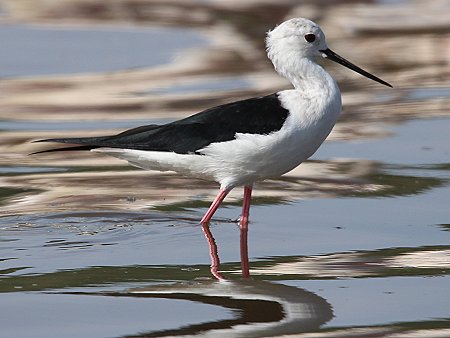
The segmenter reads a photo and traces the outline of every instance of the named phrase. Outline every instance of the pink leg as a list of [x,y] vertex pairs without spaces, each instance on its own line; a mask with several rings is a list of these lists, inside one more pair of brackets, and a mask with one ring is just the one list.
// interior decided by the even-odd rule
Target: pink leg
[[248,230],[249,212],[251,197],[252,190],[252,186],[244,186],[244,197],[242,209],[242,214],[240,220],[240,244],[241,260],[241,264],[242,274],[243,278],[249,278],[250,275],[249,270],[248,247],[248,241],[247,243],[248,234]]
[[217,246],[214,238],[211,232],[209,227],[209,223],[212,217],[230,190],[226,189],[220,189],[218,194],[208,210],[201,220],[202,229],[208,242],[211,260],[211,272],[213,276],[219,280],[224,280],[224,278],[219,271],[220,266],[220,262],[218,254]]
[[208,224],[210,221],[212,217],[222,202],[229,192],[231,190],[227,189],[220,189],[218,194],[212,203],[210,207],[201,220],[201,224]]
[[240,220],[240,225],[241,229],[244,228],[248,228],[249,214],[250,205],[251,201],[252,187],[251,185],[248,185],[244,187],[244,196],[242,208],[242,212]]

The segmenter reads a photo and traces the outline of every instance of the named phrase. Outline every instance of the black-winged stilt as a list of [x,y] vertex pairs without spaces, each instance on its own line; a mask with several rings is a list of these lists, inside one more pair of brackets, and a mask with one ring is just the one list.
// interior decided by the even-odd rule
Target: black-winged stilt
[[267,34],[266,43],[268,56],[278,73],[291,81],[294,89],[284,90],[267,96],[251,98],[214,107],[180,120],[163,125],[151,125],[134,128],[113,136],[45,139],[39,142],[54,142],[72,144],[77,146],[43,151],[80,150],[90,150],[107,154],[126,160],[132,165],[145,169],[177,172],[181,174],[215,181],[220,184],[220,190],[201,221],[202,226],[209,241],[213,259],[213,266],[219,263],[214,261],[215,244],[208,227],[210,220],[228,193],[236,186],[245,186],[240,226],[246,239],[253,182],[280,176],[296,167],[312,155],[324,141],[333,128],[341,111],[341,96],[336,80],[314,61],[316,57],[321,56],[336,62],[386,86],[392,86],[346,60],[329,49],[321,28],[312,21],[301,18],[294,18],[279,25]]

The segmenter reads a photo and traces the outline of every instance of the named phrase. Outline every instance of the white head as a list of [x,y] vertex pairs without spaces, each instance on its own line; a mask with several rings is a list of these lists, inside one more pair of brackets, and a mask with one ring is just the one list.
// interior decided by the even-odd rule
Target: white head
[[320,27],[312,21],[302,18],[294,18],[282,23],[267,33],[266,43],[268,55],[271,60],[274,61],[282,54],[285,59],[287,56],[294,57],[298,60],[301,58],[313,58],[322,54],[319,50],[324,50],[328,48],[325,40],[325,36]]
[[305,58],[311,60],[317,56],[321,55],[320,50],[324,50],[328,48],[326,43],[324,34],[318,25],[309,20],[301,18],[294,18],[282,23],[267,33],[266,45],[268,56],[274,65],[276,70],[282,75],[292,80],[292,75],[301,75],[304,71],[300,69],[301,65],[300,60]]
[[324,33],[317,24],[309,20],[302,18],[293,18],[282,23],[267,33],[266,41],[266,45],[268,56],[274,65],[277,72],[291,80],[304,77],[308,71],[313,71],[310,61],[314,61],[315,57],[320,56],[327,58],[355,71],[375,81],[391,87],[388,83],[365,71],[341,57],[329,49],[326,42]]

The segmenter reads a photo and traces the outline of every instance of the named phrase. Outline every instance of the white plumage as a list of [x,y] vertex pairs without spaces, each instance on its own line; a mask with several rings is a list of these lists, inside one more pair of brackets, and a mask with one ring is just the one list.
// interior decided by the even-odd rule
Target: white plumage
[[202,227],[209,244],[212,262],[211,273],[221,280],[216,246],[208,225],[213,215],[231,189],[244,184],[244,197],[240,221],[241,235],[241,254],[243,277],[249,277],[248,256],[246,244],[252,186],[255,181],[280,176],[296,167],[312,155],[329,135],[341,112],[341,95],[336,82],[314,59],[319,56],[327,58],[382,84],[391,87],[388,83],[361,69],[330,50],[326,43],[324,34],[318,25],[309,20],[296,18],[284,22],[268,33],[266,39],[267,53],[277,72],[291,81],[294,88],[263,97],[252,98],[211,108],[186,118],[161,126],[151,125],[135,128],[113,136],[49,139],[41,141],[74,144],[78,146],[46,150],[50,151],[69,150],[90,150],[107,154],[123,159],[135,166],[145,169],[165,171],[170,170],[185,175],[217,181],[220,185],[220,190],[210,207],[201,220]]
[[[277,72],[290,80],[296,89],[277,92],[281,106],[290,112],[281,129],[268,134],[237,133],[234,140],[213,143],[197,151],[203,155],[129,149],[97,148],[92,151],[105,153],[126,160],[131,164],[144,169],[176,171],[180,174],[219,181],[222,189],[229,190],[240,185],[249,185],[258,180],[279,176],[293,169],[313,154],[323,142],[331,131],[341,111],[341,99],[339,89],[334,79],[320,66],[313,59],[322,54],[319,50],[327,49],[324,34],[316,24],[306,19],[292,19],[281,24],[268,34],[266,39],[268,55],[274,65]],[[304,35],[313,34],[317,37],[313,43],[306,42]]]

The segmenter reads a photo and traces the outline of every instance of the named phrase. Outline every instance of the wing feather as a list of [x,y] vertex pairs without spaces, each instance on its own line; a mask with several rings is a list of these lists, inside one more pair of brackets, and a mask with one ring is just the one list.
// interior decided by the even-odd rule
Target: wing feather
[[282,107],[278,98],[279,94],[275,93],[267,96],[251,98],[222,105],[208,109],[186,118],[163,125],[151,125],[134,128],[112,136],[77,138],[58,138],[41,140],[37,142],[53,142],[79,145],[83,146],[76,147],[53,149],[48,151],[67,150],[89,150],[102,147],[158,151],[169,151],[182,154],[194,153],[212,143],[234,140],[237,133],[269,134],[280,129],[283,125],[288,115],[288,110]]

